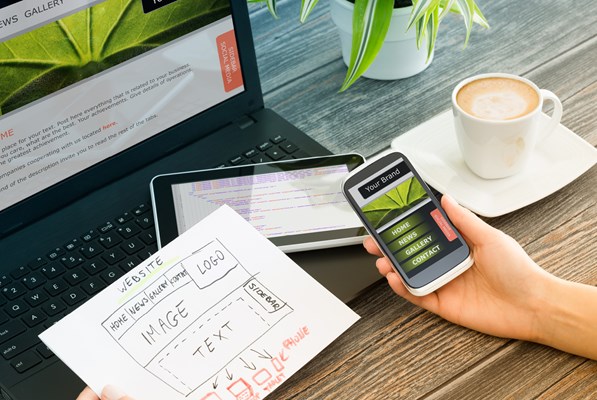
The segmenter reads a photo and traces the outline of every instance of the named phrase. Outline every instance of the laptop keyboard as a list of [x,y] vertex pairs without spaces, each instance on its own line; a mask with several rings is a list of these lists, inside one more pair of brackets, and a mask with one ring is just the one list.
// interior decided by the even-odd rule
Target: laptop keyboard
[[[22,373],[46,361],[53,361],[54,355],[38,338],[39,334],[157,251],[153,217],[150,204],[140,204],[101,225],[87,231],[67,243],[57,247],[0,277],[0,352],[4,360],[12,366],[16,372]],[[213,167],[232,166],[300,158],[309,156],[293,143],[279,135],[231,158],[227,162]]]

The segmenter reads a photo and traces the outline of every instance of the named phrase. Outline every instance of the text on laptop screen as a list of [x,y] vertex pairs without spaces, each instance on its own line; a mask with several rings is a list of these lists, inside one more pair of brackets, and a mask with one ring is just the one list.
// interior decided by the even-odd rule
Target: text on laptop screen
[[229,0],[109,0],[103,1],[81,0],[22,0],[0,8],[0,211],[5,209],[97,163],[115,155],[239,93],[244,89]]

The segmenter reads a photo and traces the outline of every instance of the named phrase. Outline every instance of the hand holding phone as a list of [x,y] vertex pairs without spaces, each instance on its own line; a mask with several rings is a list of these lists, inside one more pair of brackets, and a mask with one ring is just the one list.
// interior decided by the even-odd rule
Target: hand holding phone
[[403,281],[407,289],[414,295],[421,296],[431,293],[461,274],[473,264],[469,248],[461,235],[451,223],[436,198],[405,156],[401,153],[393,152],[369,162],[354,170],[344,181],[343,192],[349,203],[361,220],[367,230]]

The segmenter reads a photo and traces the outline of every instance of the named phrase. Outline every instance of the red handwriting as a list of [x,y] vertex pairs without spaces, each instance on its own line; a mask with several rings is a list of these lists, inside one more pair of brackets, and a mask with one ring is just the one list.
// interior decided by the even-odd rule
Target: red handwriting
[[302,326],[297,332],[297,333],[283,341],[283,347],[288,350],[296,346],[310,334],[309,330],[306,326]]

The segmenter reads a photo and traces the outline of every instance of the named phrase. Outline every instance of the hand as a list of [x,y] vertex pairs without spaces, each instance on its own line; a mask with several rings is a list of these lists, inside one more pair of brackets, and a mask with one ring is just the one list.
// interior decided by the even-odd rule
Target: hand
[[473,266],[452,281],[431,294],[421,297],[414,296],[406,289],[399,276],[393,269],[388,259],[384,257],[371,237],[365,240],[364,245],[369,253],[382,257],[377,260],[376,265],[380,273],[387,278],[390,286],[396,293],[409,301],[430,311],[452,322],[478,331],[497,336],[537,341],[539,304],[532,300],[539,298],[538,291],[544,290],[548,283],[555,278],[533,262],[519,244],[509,236],[485,223],[470,211],[458,205],[449,195],[442,197],[442,205],[451,220],[470,246],[474,262]]
[[[125,395],[121,390],[111,385],[107,385],[102,391],[101,400],[135,400],[130,397]],[[87,386],[79,395],[76,400],[100,400],[94,392]]]

